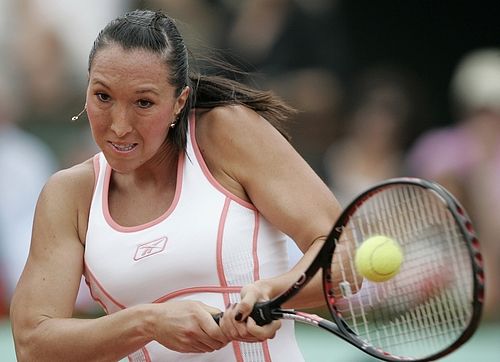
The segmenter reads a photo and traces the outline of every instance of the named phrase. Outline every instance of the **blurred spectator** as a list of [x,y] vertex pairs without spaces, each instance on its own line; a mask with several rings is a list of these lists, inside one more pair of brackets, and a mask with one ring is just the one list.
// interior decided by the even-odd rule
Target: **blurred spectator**
[[178,26],[191,51],[199,47],[220,47],[222,40],[227,34],[227,27],[231,17],[232,8],[238,7],[245,2],[229,0],[213,0],[209,1],[203,0],[136,0],[132,2],[132,8],[158,9],[162,9],[176,20]]
[[328,183],[341,203],[345,205],[356,195],[375,183],[391,177],[401,176],[404,172],[403,166],[405,148],[412,132],[410,125],[415,123],[417,117],[417,104],[421,103],[416,86],[412,78],[404,72],[387,67],[373,67],[362,73],[348,92],[344,103],[345,107],[342,118],[343,128],[340,135],[331,145],[325,154],[324,159]]
[[12,18],[17,19],[10,25],[10,32],[17,35],[10,45],[13,52],[18,70],[18,84],[22,85],[26,113],[20,114],[22,119],[31,122],[44,122],[65,121],[74,109],[74,103],[83,103],[87,78],[87,67],[86,60],[94,39],[99,29],[118,13],[125,9],[130,1],[111,0],[107,1],[89,0],[82,2],[74,2],[70,7],[65,0],[21,0],[12,2],[10,7]]
[[459,63],[454,73],[450,86],[450,92],[456,121],[450,127],[429,130],[417,141],[408,156],[408,162],[411,173],[418,176],[435,180],[450,190],[468,210],[477,229],[482,246],[486,275],[486,296],[485,309],[487,318],[500,317],[498,306],[500,302],[500,223],[498,219],[500,212],[500,49],[478,49],[465,56]]
[[342,16],[338,10],[339,1],[329,0],[255,0],[240,2],[234,13],[234,21],[228,29],[227,44],[231,51],[267,74],[274,74],[291,71],[307,67],[332,69],[336,74],[343,75],[353,63],[350,57],[349,43],[346,39],[346,31]]
[[56,168],[56,161],[52,153],[47,146],[34,136],[20,129],[16,123],[18,106],[14,101],[18,98],[13,95],[15,88],[2,73],[0,68],[0,168],[2,172],[0,183],[0,277],[4,286],[4,294],[0,303],[7,306],[23,267],[28,253],[30,241],[32,220],[36,201],[41,188],[49,176]]
[[342,87],[335,73],[325,68],[303,68],[283,73],[268,80],[269,89],[273,89],[288,102],[296,108],[299,112],[289,124],[288,128],[292,138],[292,144],[301,154],[313,169],[325,180],[326,176],[322,161],[323,155],[338,131],[338,114],[342,98]]

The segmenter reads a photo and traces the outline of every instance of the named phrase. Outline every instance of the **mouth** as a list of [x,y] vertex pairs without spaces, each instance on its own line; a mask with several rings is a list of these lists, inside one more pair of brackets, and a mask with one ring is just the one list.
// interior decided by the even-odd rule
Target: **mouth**
[[110,141],[108,142],[115,151],[122,153],[127,153],[135,149],[136,148],[138,144],[136,143],[115,143]]

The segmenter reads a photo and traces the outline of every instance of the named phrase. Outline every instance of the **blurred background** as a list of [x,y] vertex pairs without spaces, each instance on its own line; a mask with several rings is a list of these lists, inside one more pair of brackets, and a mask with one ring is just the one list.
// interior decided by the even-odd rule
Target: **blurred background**
[[[500,69],[500,26],[493,1],[370,0],[105,0],[0,0],[0,246],[0,361],[15,361],[8,317],[8,305],[28,252],[34,205],[41,188],[50,174],[91,157],[97,151],[84,116],[74,123],[70,118],[82,111],[85,101],[88,55],[94,39],[108,21],[134,8],[162,9],[175,18],[191,49],[212,48],[239,67],[256,75],[250,81],[259,87],[273,90],[301,112],[288,124],[294,146],[332,189],[343,204],[376,181],[397,176],[417,176],[436,180],[453,192],[470,213],[482,243],[487,285],[485,312],[479,331],[468,344],[446,359],[452,361],[468,361],[477,356],[482,361],[496,361],[500,353]],[[367,358],[347,345],[323,333],[300,327],[298,331],[307,361],[325,361],[335,342],[335,361],[363,361]],[[78,301],[78,313],[85,315],[97,312],[84,287]],[[320,349],[321,342],[330,345],[328,349]]]

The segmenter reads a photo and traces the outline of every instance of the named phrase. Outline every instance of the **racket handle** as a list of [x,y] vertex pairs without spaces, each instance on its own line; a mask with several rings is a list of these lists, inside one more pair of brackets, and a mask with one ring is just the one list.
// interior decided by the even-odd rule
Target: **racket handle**
[[[279,318],[277,315],[273,314],[270,307],[268,303],[264,302],[259,302],[261,303],[256,303],[250,315],[257,325],[262,326],[270,323],[274,320]],[[219,325],[220,320],[223,316],[223,311],[212,316],[215,322]]]
[[213,318],[216,323],[218,324],[220,323],[220,319],[221,319],[224,313],[222,312],[212,315]]

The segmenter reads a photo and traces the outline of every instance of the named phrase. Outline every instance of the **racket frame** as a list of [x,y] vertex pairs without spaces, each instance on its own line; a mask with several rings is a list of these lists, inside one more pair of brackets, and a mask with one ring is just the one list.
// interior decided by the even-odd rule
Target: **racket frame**
[[[319,253],[331,253],[326,257],[320,259],[325,263],[325,258],[328,264],[323,264],[323,290],[327,306],[337,328],[331,328],[328,323],[323,323],[323,328],[331,331],[356,347],[377,358],[389,361],[396,361],[407,360],[423,362],[435,360],[452,352],[465,343],[475,332],[480,322],[484,297],[484,274],[482,258],[479,248],[479,243],[471,222],[464,209],[452,194],[437,183],[424,179],[409,177],[402,177],[389,179],[374,185],[360,194],[345,208],[325,242]],[[432,191],[447,207],[457,224],[461,233],[464,237],[473,273],[473,286],[472,317],[467,327],[455,341],[445,349],[423,358],[411,358],[392,355],[373,346],[358,338],[354,332],[347,326],[335,304],[335,299],[331,291],[333,287],[330,263],[332,259],[336,244],[338,243],[343,230],[358,207],[367,199],[388,187],[397,185],[408,185],[417,186]]]
[[[357,348],[374,357],[387,361],[416,361],[420,362],[433,361],[450,353],[458,348],[472,336],[479,325],[484,297],[484,272],[478,239],[467,214],[456,198],[440,185],[432,181],[410,177],[400,177],[386,180],[374,185],[357,196],[342,212],[315,258],[294,284],[281,294],[272,300],[256,303],[250,316],[255,320],[258,325],[265,325],[276,319],[290,319],[307,324],[320,327],[336,335]],[[424,358],[415,358],[393,355],[375,347],[358,337],[354,331],[350,329],[335,305],[335,298],[331,292],[334,278],[331,274],[331,261],[343,230],[358,207],[367,199],[387,187],[392,187],[397,185],[413,185],[432,191],[447,207],[457,224],[461,233],[464,237],[469,254],[473,274],[473,295],[472,316],[468,325],[457,339],[448,347]],[[300,292],[302,288],[310,282],[320,269],[322,270],[324,297],[333,321],[328,320],[316,315],[280,308],[284,303]],[[218,320],[222,314],[213,317]]]

